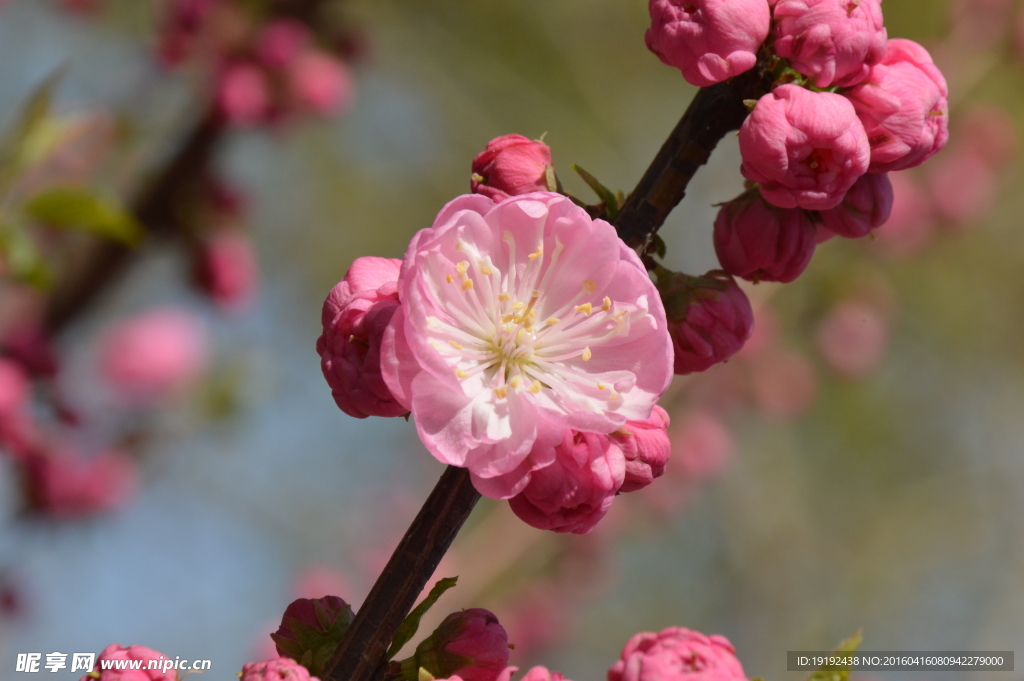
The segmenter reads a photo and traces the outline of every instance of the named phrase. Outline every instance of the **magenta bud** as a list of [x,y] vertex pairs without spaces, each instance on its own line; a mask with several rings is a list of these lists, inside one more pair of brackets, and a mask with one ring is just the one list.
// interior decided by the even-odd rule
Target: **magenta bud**
[[238,675],[240,681],[319,681],[316,677],[311,676],[309,671],[303,666],[294,660],[286,657],[281,657],[271,660],[255,663],[248,663],[243,666],[242,672]]
[[635,635],[628,641],[622,652],[621,659],[610,668],[607,675],[608,681],[746,681],[747,678],[731,644],[725,637],[718,635],[709,635],[679,627],[669,627],[658,633],[642,632]]
[[666,431],[670,423],[669,415],[662,407],[655,405],[650,417],[643,421],[629,421],[619,430],[611,434],[611,439],[618,444],[625,458],[625,479],[619,491],[624,493],[641,489],[663,474],[671,453],[671,443]]
[[823,210],[820,214],[826,228],[834,233],[847,238],[860,238],[884,224],[888,219],[892,209],[894,197],[893,189],[887,174],[868,173],[860,177],[847,193],[842,203],[833,209]]
[[451,614],[445,618],[433,633],[418,645],[413,659],[416,669],[424,669],[437,679],[446,678],[456,675],[464,681],[496,681],[506,668],[509,656],[509,651],[507,634],[495,615],[486,609],[474,608]]
[[352,608],[338,596],[325,596],[318,599],[297,599],[290,604],[284,613],[279,629],[270,635],[280,655],[300,661],[314,675],[319,675],[353,620]]
[[713,237],[716,254],[723,269],[731,274],[754,282],[763,281],[790,282],[797,278],[809,264],[816,245],[817,230],[808,213],[798,208],[779,208],[771,204],[755,192],[751,191],[722,206],[715,221]]
[[483,151],[475,157],[472,167],[471,192],[489,197],[497,203],[512,196],[538,191],[555,191],[548,183],[549,169],[553,168],[550,148],[542,142],[529,139],[519,134],[509,134],[491,140]]

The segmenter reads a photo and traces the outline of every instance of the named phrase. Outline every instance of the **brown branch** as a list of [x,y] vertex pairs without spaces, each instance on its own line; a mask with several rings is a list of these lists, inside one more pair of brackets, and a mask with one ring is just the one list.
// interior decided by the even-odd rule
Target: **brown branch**
[[759,66],[730,80],[698,91],[685,112],[613,222],[620,236],[627,244],[643,253],[654,235],[674,208],[683,199],[688,184],[700,167],[706,163],[717,144],[727,133],[740,127],[749,112],[743,100],[757,99],[770,90],[772,75]]
[[444,472],[358,611],[352,624],[324,670],[323,681],[374,681],[386,671],[386,653],[401,623],[412,608],[416,600],[480,497],[472,483],[467,469],[450,466]]

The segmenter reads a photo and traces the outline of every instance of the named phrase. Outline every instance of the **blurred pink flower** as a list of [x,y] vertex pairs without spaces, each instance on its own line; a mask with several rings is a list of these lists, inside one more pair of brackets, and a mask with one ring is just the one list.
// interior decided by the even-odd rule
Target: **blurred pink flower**
[[870,141],[870,172],[877,173],[906,169],[922,164],[943,147],[948,139],[948,93],[945,79],[925,49],[913,41],[902,39],[888,40],[886,55],[883,60],[872,68],[866,80],[844,94],[853,104]]
[[239,126],[254,126],[267,121],[271,110],[271,100],[270,85],[263,70],[252,62],[238,61],[226,65],[222,68],[218,77],[217,92],[217,101],[221,112],[230,123]]
[[975,104],[957,118],[956,138],[960,144],[976,153],[994,169],[1002,168],[1016,157],[1018,149],[1018,141],[1014,119],[1005,108],[993,105]]
[[31,395],[31,385],[28,377],[20,364],[0,356],[0,420],[5,420],[22,417],[26,412]]
[[932,203],[940,215],[964,226],[970,226],[983,220],[993,209],[997,198],[997,177],[992,167],[977,151],[964,145],[958,145],[930,163],[926,170],[927,185]]
[[891,214],[893,203],[893,189],[887,174],[869,174],[862,175],[848,191],[842,202],[834,208],[821,211],[820,215],[826,228],[834,233],[847,238],[860,238],[884,224]]
[[371,416],[394,417],[408,413],[408,408],[395,399],[382,377],[381,356],[381,342],[386,329],[399,307],[397,281],[401,265],[400,260],[375,257],[362,257],[355,261],[341,282],[334,287],[325,301],[322,312],[323,333],[317,340],[316,349],[321,358],[321,368],[339,408],[348,415],[360,418]]
[[197,264],[197,278],[202,290],[224,309],[233,311],[245,309],[251,304],[255,296],[259,278],[259,266],[252,243],[247,235],[239,229],[218,230],[202,245],[199,262]]
[[658,633],[642,632],[635,635],[625,645],[620,658],[608,671],[608,681],[746,681],[746,676],[731,644],[725,637],[718,635],[707,635],[680,627],[669,627]]
[[643,421],[629,421],[619,430],[612,433],[610,437],[619,447],[625,459],[625,477],[619,491],[626,493],[644,488],[663,474],[671,454],[672,446],[666,431],[670,424],[668,413],[656,404],[650,418]]
[[342,595],[350,598],[353,593],[353,589],[347,577],[335,568],[322,564],[312,564],[304,567],[294,579],[293,592],[296,597],[309,599],[320,598],[326,595]]
[[933,208],[929,199],[908,173],[896,172],[888,174],[893,190],[893,204],[889,219],[874,233],[875,239],[872,247],[889,255],[899,257],[905,257],[918,252],[931,240],[934,230]]
[[779,348],[758,356],[752,362],[751,370],[754,401],[764,414],[771,418],[782,420],[794,419],[803,413],[812,404],[817,386],[816,376],[812,365],[805,356],[795,351]]
[[282,657],[267,661],[247,663],[243,667],[242,671],[239,675],[239,681],[317,681],[317,677],[311,677],[308,670],[293,659]]
[[138,404],[150,404],[178,394],[191,387],[207,367],[209,358],[209,343],[206,329],[199,318],[182,309],[168,307],[155,309],[124,320],[110,327],[100,340],[98,360],[102,378],[113,390],[117,398],[127,403]]
[[695,483],[718,476],[726,467],[732,459],[735,449],[734,439],[730,431],[720,417],[707,410],[697,409],[689,412],[677,420],[679,424],[671,429],[671,437],[677,457],[673,464],[673,477],[682,479],[690,483]]
[[551,646],[565,635],[570,626],[567,609],[569,606],[563,589],[554,585],[537,587],[535,583],[529,587],[517,590],[514,597],[503,605],[504,621],[510,643],[514,645],[517,657],[528,658]]
[[749,192],[721,206],[715,221],[713,236],[715,250],[722,268],[730,274],[752,281],[767,281],[790,282],[797,278],[807,267],[814,253],[817,239],[817,231],[807,211],[799,208],[780,208],[772,205],[757,192]]
[[691,277],[676,272],[667,282],[659,281],[658,285],[664,302],[674,349],[674,374],[685,374],[704,371],[714,365],[727,360],[742,348],[752,331],[753,315],[749,300],[730,275],[720,271],[712,271],[701,277]]
[[270,69],[285,69],[301,54],[311,45],[313,37],[309,28],[298,20],[288,18],[273,20],[263,28],[256,41],[256,54],[261,64]]
[[[150,660],[167,659],[165,655],[149,648],[139,645],[133,645],[126,647],[115,644],[109,644],[100,654],[95,664],[93,671],[82,677],[80,681],[178,681],[177,671],[173,670],[163,672],[158,669],[150,670],[145,668]],[[122,670],[110,669],[101,671],[101,662],[106,661],[116,661],[118,660],[141,660],[143,669],[139,670]]]
[[818,87],[854,85],[864,80],[871,66],[882,59],[886,50],[887,32],[883,25],[881,0],[778,0],[773,7],[775,41],[772,45],[779,56],[790,61],[794,69],[807,76]]
[[138,486],[138,469],[133,458],[117,450],[108,450],[91,457],[84,457],[68,451],[48,452],[36,452],[25,459],[25,492],[29,504],[34,510],[59,519],[72,519],[115,510],[133,496]]
[[496,681],[506,668],[509,656],[508,638],[505,630],[491,611],[480,608],[473,608],[448,615],[429,636],[417,646],[414,657],[416,667],[425,669],[437,678],[448,677],[456,674],[464,681]]
[[322,116],[328,116],[346,112],[351,105],[354,93],[354,85],[347,66],[341,61],[328,53],[317,50],[311,50],[300,55],[291,62],[289,70],[290,74],[289,84],[292,98],[300,108]]
[[[440,462],[469,468],[475,483],[499,476],[524,477],[536,465],[527,460],[533,450],[550,453],[569,429],[602,435],[615,431],[628,420],[646,420],[671,379],[672,351],[661,300],[642,263],[605,221],[593,219],[561,194],[537,192],[495,203],[483,196],[459,196],[442,210],[431,229],[420,230],[409,245],[399,280],[400,307],[384,334],[381,357],[383,377],[397,400],[412,411],[421,440]],[[509,491],[517,482],[507,478],[501,485]]]
[[819,351],[827,365],[836,372],[848,378],[861,378],[877,368],[884,359],[889,337],[889,324],[881,313],[872,306],[856,300],[847,300],[839,304],[830,311],[819,325],[816,339]]
[[688,82],[699,87],[710,86],[749,70],[756,62],[756,54],[769,33],[770,13],[767,0],[648,0],[652,26],[646,32],[646,44],[665,64],[679,69]]
[[827,92],[815,92],[788,83],[761,98],[740,129],[739,141],[742,160],[741,171],[744,177],[756,183],[764,199],[779,207],[824,210],[838,205],[854,182],[867,171],[871,152],[865,131],[851,103],[840,95]]
[[534,666],[522,677],[521,681],[565,681],[564,675],[558,672],[551,672],[546,667],[540,666]]
[[474,158],[472,166],[471,192],[486,196],[497,202],[515,195],[548,190],[546,176],[548,168],[552,167],[551,151],[547,144],[516,134],[508,134],[491,140],[483,151]]

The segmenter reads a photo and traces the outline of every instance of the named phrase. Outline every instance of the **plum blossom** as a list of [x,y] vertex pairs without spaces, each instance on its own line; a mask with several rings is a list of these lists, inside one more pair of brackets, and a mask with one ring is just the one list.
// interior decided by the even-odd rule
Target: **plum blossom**
[[547,177],[548,169],[552,167],[551,151],[547,144],[516,134],[508,134],[491,140],[483,151],[475,157],[472,166],[471,192],[489,197],[495,201],[501,201],[515,195],[548,190]]
[[413,659],[417,669],[424,668],[437,678],[450,676],[455,673],[464,681],[496,681],[506,668],[509,656],[508,635],[495,615],[486,609],[470,608],[447,616],[429,637],[425,639],[418,645]]
[[648,0],[651,25],[645,37],[648,48],[666,64],[680,69],[686,81],[699,87],[709,86],[750,70],[756,62],[756,54],[769,32],[770,14],[768,0]]
[[277,657],[279,658],[261,662],[245,664],[239,676],[239,681],[318,681],[317,677],[313,677],[306,668],[294,660],[286,657]]
[[661,407],[656,405],[649,419],[642,421],[631,421],[610,436],[621,450],[625,459],[625,479],[619,491],[625,493],[644,488],[663,474],[671,454],[671,443],[666,432],[670,422],[669,414]]
[[[551,463],[567,429],[607,435],[629,420],[646,420],[671,379],[672,351],[661,300],[642,263],[605,221],[592,219],[565,196],[539,191],[495,203],[487,197],[472,195],[456,198],[441,211],[432,228],[418,231],[407,250],[398,282],[399,306],[384,335],[381,347],[381,372],[395,399],[414,414],[419,437],[440,462],[468,468],[478,488],[497,476],[525,477],[530,471]],[[529,456],[536,448],[541,461]],[[505,479],[506,492],[515,483]]]
[[138,486],[138,468],[133,459],[119,450],[108,450],[91,457],[84,457],[71,451],[34,451],[25,458],[25,492],[29,505],[35,510],[56,518],[71,519],[114,510],[126,502],[134,493]]
[[627,642],[618,661],[608,670],[607,681],[746,681],[746,676],[731,644],[725,637],[718,635],[708,636],[702,633],[679,627],[669,627],[658,633],[642,632],[635,635]]
[[[136,645],[125,647],[118,644],[109,644],[100,654],[92,671],[81,678],[80,681],[178,681],[178,672],[172,669],[165,672],[158,669],[146,669],[149,660],[167,659],[163,654],[144,646]],[[109,669],[101,670],[102,661],[115,661],[118,660],[142,660],[142,669]]]

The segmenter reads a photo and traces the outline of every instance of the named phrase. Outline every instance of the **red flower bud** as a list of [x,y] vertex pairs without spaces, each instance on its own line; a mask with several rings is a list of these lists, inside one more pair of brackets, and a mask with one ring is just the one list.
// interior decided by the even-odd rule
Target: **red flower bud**
[[542,142],[530,140],[522,135],[508,134],[491,140],[483,152],[477,155],[472,164],[471,192],[489,197],[497,203],[512,196],[538,191],[553,191],[548,182],[548,169],[552,167],[550,148]]

